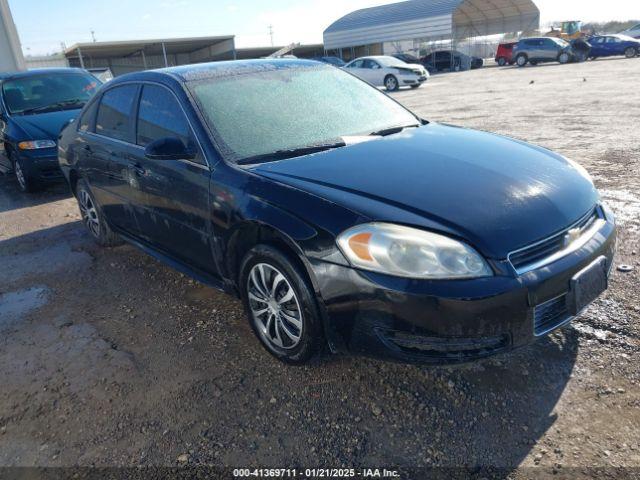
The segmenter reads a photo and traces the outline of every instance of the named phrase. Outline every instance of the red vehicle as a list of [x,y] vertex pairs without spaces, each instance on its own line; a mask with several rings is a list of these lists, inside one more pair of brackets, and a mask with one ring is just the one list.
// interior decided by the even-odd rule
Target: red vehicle
[[496,55],[495,60],[500,66],[504,66],[508,64],[513,66],[514,60],[512,57],[513,49],[517,42],[511,42],[509,43],[503,43],[499,45]]

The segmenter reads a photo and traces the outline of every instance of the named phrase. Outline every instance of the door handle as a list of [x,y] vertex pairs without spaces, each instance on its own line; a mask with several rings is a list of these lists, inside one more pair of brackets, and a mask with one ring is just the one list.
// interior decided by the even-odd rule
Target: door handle
[[146,169],[143,167],[138,163],[134,163],[130,165],[130,168],[139,176],[144,176],[146,173]]

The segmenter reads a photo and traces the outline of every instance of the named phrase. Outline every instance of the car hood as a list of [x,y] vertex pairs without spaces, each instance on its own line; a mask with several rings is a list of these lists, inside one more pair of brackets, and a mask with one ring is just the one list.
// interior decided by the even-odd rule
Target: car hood
[[399,134],[303,157],[259,165],[252,168],[255,173],[309,192],[352,210],[373,221],[393,222],[438,230],[464,239],[490,258],[503,259],[512,251],[547,237],[571,225],[597,204],[599,196],[589,177],[581,167],[550,151],[509,138],[461,128],[435,124],[430,124],[420,128],[408,129]]
[[56,140],[64,126],[65,126],[79,114],[79,109],[50,112],[23,116],[19,115],[13,116],[12,119],[19,128],[27,135],[29,140]]

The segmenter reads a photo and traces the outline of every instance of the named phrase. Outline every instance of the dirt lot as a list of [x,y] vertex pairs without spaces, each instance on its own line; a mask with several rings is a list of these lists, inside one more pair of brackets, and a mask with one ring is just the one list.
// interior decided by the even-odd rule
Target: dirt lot
[[[589,467],[640,467],[640,288],[640,60],[615,59],[577,65],[487,69],[435,77],[422,90],[397,92],[395,98],[429,119],[511,135],[558,151],[586,166],[620,221],[618,262],[635,266],[631,273],[613,273],[610,291],[569,327],[522,351],[456,369],[415,367],[346,356],[323,357],[305,368],[286,367],[268,356],[253,337],[239,302],[188,279],[129,246],[103,250],[96,247],[82,228],[74,201],[63,185],[32,196],[20,195],[11,176],[0,177],[0,466],[59,466],[206,465],[291,467],[386,466],[548,467],[543,471],[590,474]],[[531,476],[541,471],[522,468],[511,476]],[[619,477],[633,472],[625,470],[610,474]]]

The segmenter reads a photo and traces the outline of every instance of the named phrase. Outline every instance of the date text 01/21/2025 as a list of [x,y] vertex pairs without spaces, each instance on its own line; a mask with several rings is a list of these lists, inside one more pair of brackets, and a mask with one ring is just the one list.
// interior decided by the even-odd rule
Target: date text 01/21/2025
[[399,478],[400,476],[398,472],[394,470],[381,469],[375,468],[355,469],[333,468],[312,468],[303,470],[299,469],[234,469],[233,474],[233,478],[307,478],[311,479],[320,478],[353,478],[357,477],[366,478]]

